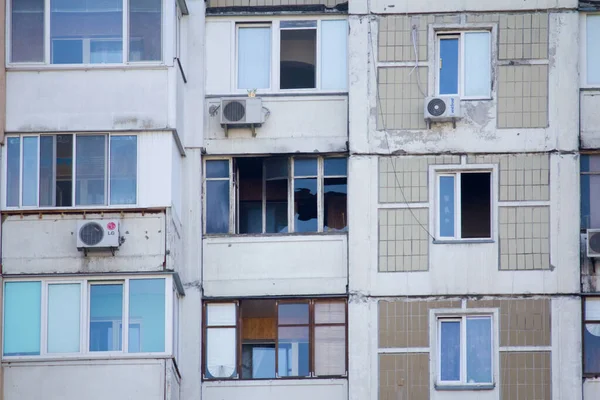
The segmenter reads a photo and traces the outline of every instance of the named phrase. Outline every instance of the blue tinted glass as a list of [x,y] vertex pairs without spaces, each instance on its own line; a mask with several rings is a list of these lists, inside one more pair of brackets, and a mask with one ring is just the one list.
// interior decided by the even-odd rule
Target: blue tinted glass
[[90,63],[122,63],[122,40],[90,40]]
[[24,206],[36,206],[37,204],[38,170],[38,137],[23,137],[23,161],[22,204]]
[[206,162],[206,178],[229,178],[229,160],[210,160]]
[[129,61],[156,61],[161,60],[161,50],[162,26],[161,22],[162,12],[162,0],[129,0],[129,18],[130,56]]
[[441,323],[441,346],[440,351],[441,373],[441,381],[460,381],[460,321],[448,321]]
[[309,376],[309,327],[279,327],[278,332],[278,370],[279,376]]
[[110,201],[111,204],[136,204],[137,182],[137,136],[110,136],[110,190],[111,188]]
[[294,186],[295,220],[295,232],[316,232],[318,228],[317,207],[317,178],[305,178],[303,179],[294,179]]
[[54,140],[55,136],[40,136],[40,161],[39,184],[39,206],[53,206],[54,175],[54,161],[55,157],[54,152]]
[[121,351],[121,337],[122,332],[121,325],[122,321],[123,299],[123,284],[107,284],[105,285],[91,285],[90,290],[90,336],[89,351]]
[[455,182],[455,178],[452,176],[441,176],[440,179],[439,211],[440,225],[440,237],[453,237],[455,234],[455,220],[454,216],[455,208]]
[[7,142],[7,206],[12,206],[14,207],[19,206],[20,168],[20,137],[8,137]]
[[165,348],[165,279],[131,279],[129,286],[129,352],[164,352]]
[[105,158],[106,150],[106,135],[77,135],[76,142],[76,205],[101,205],[105,204],[105,182],[106,162]]
[[317,176],[317,158],[295,158],[294,161],[294,176]]
[[258,233],[262,233],[262,203],[259,201],[239,201],[239,234]]
[[590,156],[588,155],[581,155],[580,158],[580,171],[583,172],[589,172],[590,170]]
[[278,305],[278,323],[281,325],[308,324],[309,322],[309,307],[308,303],[283,303]]
[[52,64],[79,64],[83,63],[83,40],[78,40],[67,39],[63,40],[52,40]]
[[585,324],[583,339],[584,361],[584,373],[596,374],[600,372],[600,357],[597,356],[600,354],[600,324],[594,323]]
[[466,324],[467,376],[467,383],[492,383],[492,360],[491,356],[492,352],[491,331],[491,318],[487,317],[481,317],[477,318],[467,318]]
[[3,323],[4,331],[4,355],[8,356],[29,355],[40,355],[41,323],[41,282],[37,281],[30,282],[6,282],[4,289],[4,319]]
[[253,347],[252,350],[252,378],[256,379],[267,378],[275,378],[274,370],[275,372],[275,348],[259,347]]
[[215,181],[206,181],[206,233],[227,233],[229,230],[229,180],[219,180]]
[[459,74],[458,70],[459,60],[459,42],[458,38],[449,38],[447,39],[440,39],[439,43],[440,51],[440,61],[441,67],[439,71],[439,94],[458,94],[458,78]]
[[324,172],[325,176],[347,176],[347,158],[328,158],[324,160]]
[[587,229],[591,227],[591,219],[590,196],[590,183],[591,175],[580,175],[580,187],[581,193],[580,198],[581,218],[581,229]]

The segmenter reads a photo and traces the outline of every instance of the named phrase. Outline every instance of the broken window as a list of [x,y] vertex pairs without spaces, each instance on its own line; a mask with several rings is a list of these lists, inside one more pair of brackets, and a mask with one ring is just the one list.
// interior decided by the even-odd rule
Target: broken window
[[468,172],[438,174],[438,239],[488,239],[492,238],[491,225],[491,172]]
[[62,135],[25,135],[7,137],[7,183],[6,206],[11,207],[60,207],[102,205],[129,205],[137,203],[137,135],[81,135],[66,134]]
[[583,355],[583,371],[585,375],[590,376],[590,375],[597,376],[600,374],[600,298],[592,297],[584,298],[584,310]]
[[[346,375],[346,302],[342,299],[319,300],[301,299],[250,299],[229,303],[205,303],[205,325],[206,333],[204,379],[240,378],[245,379],[269,379],[288,377],[341,376]],[[236,354],[241,354],[241,359],[237,361]],[[236,336],[238,330],[240,335]]]
[[580,174],[581,192],[580,200],[581,204],[581,230],[589,229],[600,228],[600,208],[596,199],[600,198],[600,155],[581,155],[580,164],[581,176]]
[[[205,185],[206,201],[206,233],[235,233],[246,234],[335,231],[345,231],[347,227],[347,159],[338,157],[241,157],[230,160],[233,167],[229,172],[229,160],[207,160]],[[235,227],[229,226],[230,210],[235,214]],[[230,184],[235,190],[230,194]]]

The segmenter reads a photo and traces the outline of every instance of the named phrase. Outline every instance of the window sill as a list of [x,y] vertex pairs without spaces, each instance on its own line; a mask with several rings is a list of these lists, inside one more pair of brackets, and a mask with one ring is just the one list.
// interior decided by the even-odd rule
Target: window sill
[[495,382],[490,384],[462,384],[458,385],[450,384],[434,384],[434,388],[439,391],[472,391],[491,390],[495,390]]
[[495,240],[491,239],[436,239],[431,242],[434,244],[476,244],[495,243]]
[[165,353],[122,353],[108,352],[104,354],[93,354],[89,353],[61,355],[26,356],[2,357],[2,364],[17,363],[24,363],[63,362],[67,363],[71,361],[86,361],[109,360],[128,360],[151,359],[173,359],[172,355]]
[[168,65],[162,62],[153,63],[147,62],[149,63],[142,63],[136,64],[132,63],[128,64],[7,64],[6,69],[8,72],[13,71],[33,71],[37,72],[48,71],[67,71],[80,70],[84,71],[93,70],[127,70],[150,69],[166,69],[173,65]]

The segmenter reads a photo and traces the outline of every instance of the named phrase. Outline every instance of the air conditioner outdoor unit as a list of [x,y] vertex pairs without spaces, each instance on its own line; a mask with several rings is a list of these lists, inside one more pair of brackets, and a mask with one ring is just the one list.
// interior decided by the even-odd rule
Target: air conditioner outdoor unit
[[103,219],[101,220],[82,220],[77,222],[77,249],[86,252],[91,249],[109,249],[114,252],[120,245],[119,220],[113,219]]
[[438,96],[434,97],[429,97],[425,99],[424,108],[424,114],[425,118],[428,122],[435,121],[455,121],[461,117],[460,97],[456,96]]
[[224,126],[226,137],[228,128],[233,127],[251,127],[253,136],[257,135],[254,128],[261,126],[264,121],[262,107],[262,99],[257,97],[242,97],[240,98],[223,98],[220,105],[221,115],[220,121],[223,128]]
[[587,256],[591,258],[596,258],[600,257],[600,229],[587,229]]

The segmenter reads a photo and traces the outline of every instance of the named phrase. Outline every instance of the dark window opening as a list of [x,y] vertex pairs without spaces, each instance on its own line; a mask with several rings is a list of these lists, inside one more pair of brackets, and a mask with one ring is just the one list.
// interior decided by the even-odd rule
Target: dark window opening
[[239,233],[262,233],[262,170],[263,158],[241,158],[236,160],[239,173]]
[[297,89],[316,88],[316,29],[304,29],[300,30],[281,30],[280,63],[280,89]]
[[461,237],[464,238],[491,238],[491,173],[487,172],[483,173],[461,173]]

